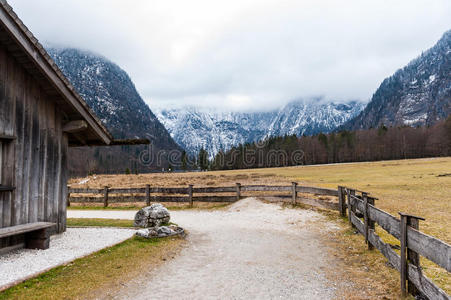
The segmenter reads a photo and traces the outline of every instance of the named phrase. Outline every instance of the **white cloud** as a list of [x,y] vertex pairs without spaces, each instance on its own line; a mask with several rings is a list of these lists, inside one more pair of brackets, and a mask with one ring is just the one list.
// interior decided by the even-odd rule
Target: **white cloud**
[[451,0],[348,1],[316,0],[305,1],[285,0],[258,0],[220,1],[206,0],[176,1],[136,0],[127,2],[116,0],[11,0],[10,3],[25,23],[41,41],[88,49],[108,57],[128,72],[142,95],[151,106],[174,104],[190,104],[248,109],[268,109],[279,106],[292,99],[320,96],[336,100],[359,99],[368,100],[382,80],[435,43],[445,31],[451,28]]

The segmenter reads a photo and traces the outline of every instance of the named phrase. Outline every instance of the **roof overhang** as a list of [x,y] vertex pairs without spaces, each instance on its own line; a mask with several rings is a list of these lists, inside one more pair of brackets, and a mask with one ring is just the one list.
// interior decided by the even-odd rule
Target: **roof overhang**
[[55,101],[58,107],[64,115],[64,122],[67,123],[75,121],[85,121],[88,127],[84,130],[77,133],[70,133],[70,139],[78,141],[82,145],[110,145],[114,141],[112,136],[84,101],[60,70],[43,47],[17,16],[5,0],[0,0],[0,43],[40,84],[50,100]]

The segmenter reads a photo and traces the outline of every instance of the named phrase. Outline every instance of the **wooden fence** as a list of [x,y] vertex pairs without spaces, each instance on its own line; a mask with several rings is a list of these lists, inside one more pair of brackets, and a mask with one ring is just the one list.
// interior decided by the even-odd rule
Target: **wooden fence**
[[[429,299],[451,299],[447,294],[422,273],[422,269],[420,265],[420,256],[423,256],[451,273],[451,246],[440,240],[419,231],[419,221],[424,220],[423,218],[403,213],[399,213],[400,217],[399,219],[392,215],[375,207],[375,202],[376,198],[370,197],[368,193],[344,187],[339,187],[338,190],[340,201],[340,213],[345,217],[347,209],[348,219],[350,223],[358,232],[364,236],[369,249],[378,249],[388,260],[391,265],[400,272],[401,282],[401,291],[403,296],[410,294],[414,296],[420,295]],[[390,244],[386,243],[376,234],[375,227],[376,224],[400,241],[400,253],[398,254]]]
[[[451,299],[447,294],[422,273],[422,269],[420,265],[420,256],[425,257],[451,273],[451,246],[440,240],[419,231],[419,221],[423,218],[401,213],[399,219],[392,215],[375,207],[376,198],[370,196],[366,192],[340,186],[337,190],[312,187],[300,186],[294,181],[291,186],[251,185],[242,185],[238,182],[235,186],[223,187],[194,187],[194,186],[170,188],[152,187],[148,185],[144,188],[123,188],[117,189],[105,187],[104,189],[68,189],[68,200],[75,202],[92,202],[103,203],[106,208],[110,203],[129,202],[146,202],[147,206],[152,202],[177,202],[188,203],[192,206],[194,201],[203,202],[234,202],[246,195],[246,197],[252,196],[253,192],[271,192],[272,197],[289,198],[291,203],[301,203],[339,211],[343,218],[347,216],[351,226],[364,236],[370,250],[376,248],[386,257],[391,265],[400,272],[401,282],[401,291],[404,296],[409,293],[415,296],[420,295],[429,299]],[[376,233],[376,224],[400,241],[400,255],[396,252],[390,244],[384,242]],[[331,202],[324,199],[301,196],[297,193],[338,197],[338,202]],[[69,197],[74,194],[84,194],[78,197]],[[227,195],[209,195],[218,193]],[[273,194],[280,191],[284,194]]]
[[[102,189],[68,188],[68,207],[71,202],[78,203],[103,203],[104,207],[108,207],[109,203],[140,202],[146,202],[147,206],[152,202],[170,202],[189,203],[191,207],[194,202],[234,202],[241,199],[245,193],[247,197],[252,196],[252,192],[281,192],[285,194],[273,194],[272,197],[291,198],[294,202],[298,201],[315,206],[338,210],[338,204],[311,198],[302,197],[298,197],[298,193],[314,194],[318,195],[338,197],[338,191],[333,189],[317,188],[313,187],[299,186],[296,182],[289,186],[255,185],[242,185],[237,182],[235,186],[221,187],[195,187],[192,185],[185,187],[152,187],[148,185],[144,188],[110,188],[106,187]],[[213,194],[222,194],[220,195],[211,195]]]

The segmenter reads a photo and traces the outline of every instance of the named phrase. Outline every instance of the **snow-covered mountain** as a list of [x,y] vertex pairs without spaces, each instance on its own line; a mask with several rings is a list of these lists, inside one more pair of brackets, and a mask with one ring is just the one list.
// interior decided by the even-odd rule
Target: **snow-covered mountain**
[[344,129],[364,129],[379,126],[383,124],[387,126],[416,126],[431,125],[439,120],[444,119],[451,114],[451,30],[449,30],[443,36],[433,47],[388,78],[384,80],[363,112],[354,119],[345,124]]
[[346,103],[320,103],[318,98],[316,101],[305,102],[299,101],[289,103],[277,112],[268,129],[266,136],[275,136],[290,135],[294,134],[299,135],[314,135],[322,132],[327,133],[332,131],[357,115],[362,111],[365,105],[361,102],[353,101]]
[[[102,56],[91,52],[78,49],[48,47],[47,51],[61,70],[86,102],[106,126],[116,139],[127,138],[148,138],[152,140],[155,152],[160,151],[181,150],[138,93],[133,82],[127,73],[114,63]],[[122,172],[127,168],[135,170],[146,171],[150,168],[161,168],[161,166],[151,165],[144,165],[137,163],[137,158],[145,146],[122,146],[101,148],[95,147],[71,150],[71,156],[77,159],[71,159],[70,171],[85,172],[84,167],[93,164],[87,171],[106,172]]]
[[116,138],[148,137],[147,133],[155,137],[155,142],[169,150],[178,148],[166,130],[140,96],[128,74],[117,65],[100,55],[87,51],[70,48],[48,48],[47,50],[61,70],[73,85],[81,96]]
[[324,103],[319,99],[309,101],[296,101],[288,104],[278,110],[269,112],[224,112],[213,109],[187,107],[168,109],[153,109],[158,118],[167,129],[176,142],[183,147],[190,153],[195,154],[203,147],[212,157],[221,150],[227,150],[239,144],[258,141],[270,136],[314,134],[321,132],[329,132],[358,114],[364,107],[363,103],[355,101],[343,104],[335,103]]

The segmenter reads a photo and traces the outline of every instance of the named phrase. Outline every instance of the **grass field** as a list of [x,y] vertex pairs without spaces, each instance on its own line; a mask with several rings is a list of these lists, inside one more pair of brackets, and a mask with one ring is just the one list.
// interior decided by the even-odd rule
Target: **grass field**
[[97,175],[89,177],[89,181],[84,184],[78,184],[82,179],[73,179],[69,182],[72,187],[99,188],[105,186],[116,187],[143,187],[147,184],[164,187],[173,186],[186,186],[191,183],[197,186],[229,186],[239,182],[243,184],[290,184],[292,180],[307,185],[332,188],[342,185],[370,192],[374,196],[380,199],[375,205],[395,215],[399,212],[405,212],[425,217],[426,221],[421,223],[421,230],[439,238],[451,244],[451,158],[438,158],[433,159],[404,160],[360,163],[264,169],[240,170],[197,173],[174,173],[130,175]]
[[[280,168],[224,171],[197,173],[177,173],[130,175],[103,175],[91,176],[86,184],[78,184],[82,179],[72,179],[70,183],[74,187],[83,187],[100,188],[104,186],[117,187],[142,187],[148,184],[155,186],[185,186],[192,184],[199,186],[229,186],[239,182],[243,184],[290,184],[293,180],[305,185],[331,188],[335,188],[339,185],[346,186],[369,192],[373,196],[378,198],[376,206],[396,216],[401,212],[417,215],[427,219],[419,225],[422,231],[451,244],[451,157],[443,158],[387,161]],[[334,254],[345,262],[342,266],[350,273],[354,273],[353,280],[362,281],[362,287],[370,287],[374,290],[378,290],[382,298],[393,294],[399,285],[397,272],[392,270],[385,265],[383,256],[374,251],[369,253],[363,243],[363,237],[351,233],[345,221],[341,220],[344,233],[333,241]],[[426,274],[451,295],[451,275],[427,260],[421,259]],[[382,231],[378,230],[385,240],[395,241]],[[369,269],[374,275],[368,275]],[[339,218],[332,214],[332,218]]]

